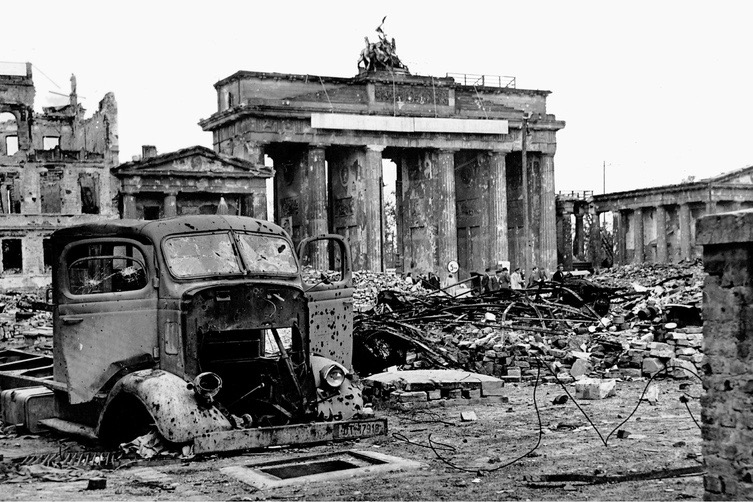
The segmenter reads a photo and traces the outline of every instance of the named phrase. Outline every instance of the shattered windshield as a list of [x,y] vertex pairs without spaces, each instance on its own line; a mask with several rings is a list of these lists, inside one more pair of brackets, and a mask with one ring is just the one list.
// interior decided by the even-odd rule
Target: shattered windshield
[[238,241],[242,258],[250,273],[261,272],[267,272],[285,274],[298,274],[298,269],[294,254],[289,243],[281,237],[265,235],[238,233]]
[[242,273],[229,233],[217,233],[213,234],[191,235],[170,238],[165,241],[163,248],[167,264],[172,274],[178,278],[217,275],[229,275]]

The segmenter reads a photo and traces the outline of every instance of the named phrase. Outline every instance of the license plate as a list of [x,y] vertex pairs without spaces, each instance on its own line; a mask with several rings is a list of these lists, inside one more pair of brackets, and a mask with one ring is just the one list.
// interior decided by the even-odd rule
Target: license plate
[[386,421],[378,420],[379,421],[339,423],[335,423],[335,427],[333,433],[334,439],[341,439],[367,437],[382,435],[386,435]]

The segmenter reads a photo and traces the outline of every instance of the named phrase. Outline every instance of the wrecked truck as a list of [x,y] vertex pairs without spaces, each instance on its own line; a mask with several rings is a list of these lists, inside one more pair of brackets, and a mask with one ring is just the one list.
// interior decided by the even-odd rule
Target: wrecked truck
[[120,220],[79,225],[58,230],[50,237],[54,261],[48,302],[53,313],[53,356],[51,362],[38,355],[30,358],[17,351],[0,352],[0,386],[3,396],[3,416],[20,416],[27,425],[87,435],[112,444],[129,441],[156,428],[164,439],[178,445],[191,445],[195,454],[386,435],[386,419],[375,418],[363,401],[357,378],[351,373],[353,316],[350,254],[344,239],[336,235],[324,235],[302,241],[296,254],[289,236],[276,224],[246,217],[219,215],[197,215],[150,221]]

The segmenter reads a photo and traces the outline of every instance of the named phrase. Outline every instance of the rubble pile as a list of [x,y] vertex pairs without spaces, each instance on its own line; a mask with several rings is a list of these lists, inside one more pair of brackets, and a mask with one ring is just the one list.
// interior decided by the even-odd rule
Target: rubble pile
[[[564,381],[592,376],[631,378],[651,376],[663,369],[674,378],[687,378],[699,373],[703,359],[701,323],[702,267],[695,263],[678,266],[653,265],[622,267],[599,276],[597,281],[569,278],[562,284],[548,282],[532,290],[505,290],[455,298],[422,289],[379,290],[383,279],[370,272],[358,288],[364,291],[362,298],[377,296],[376,308],[357,314],[354,327],[354,366],[361,375],[374,374],[392,367],[399,369],[456,368],[514,381],[533,379],[545,363]],[[555,380],[547,368],[540,373],[546,382]]]
[[52,348],[52,318],[51,313],[47,311],[42,296],[9,292],[0,296],[0,348],[5,349],[13,348],[38,351],[50,355]]
[[354,296],[354,309],[358,312],[362,312],[374,308],[377,304],[377,299],[379,292],[386,290],[396,291],[403,294],[413,294],[423,296],[431,291],[426,288],[420,283],[415,283],[411,280],[407,280],[397,275],[393,274],[378,273],[366,271],[355,271],[353,274],[353,285],[355,289]]

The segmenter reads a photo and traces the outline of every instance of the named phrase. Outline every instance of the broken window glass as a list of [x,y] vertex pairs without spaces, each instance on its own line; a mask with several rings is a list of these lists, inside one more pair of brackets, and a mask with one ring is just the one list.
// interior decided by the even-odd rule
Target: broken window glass
[[213,234],[195,235],[168,238],[163,246],[166,262],[173,276],[180,278],[195,277],[217,275],[230,275],[242,273],[229,233],[217,233]]
[[66,258],[68,265],[69,291],[75,295],[114,293],[140,290],[147,286],[147,276],[144,258],[140,250],[131,244],[121,243],[99,243],[77,246],[68,252]]
[[267,272],[285,274],[298,274],[298,269],[293,251],[289,243],[284,238],[257,234],[250,234],[239,233],[238,238],[241,256],[249,272]]

